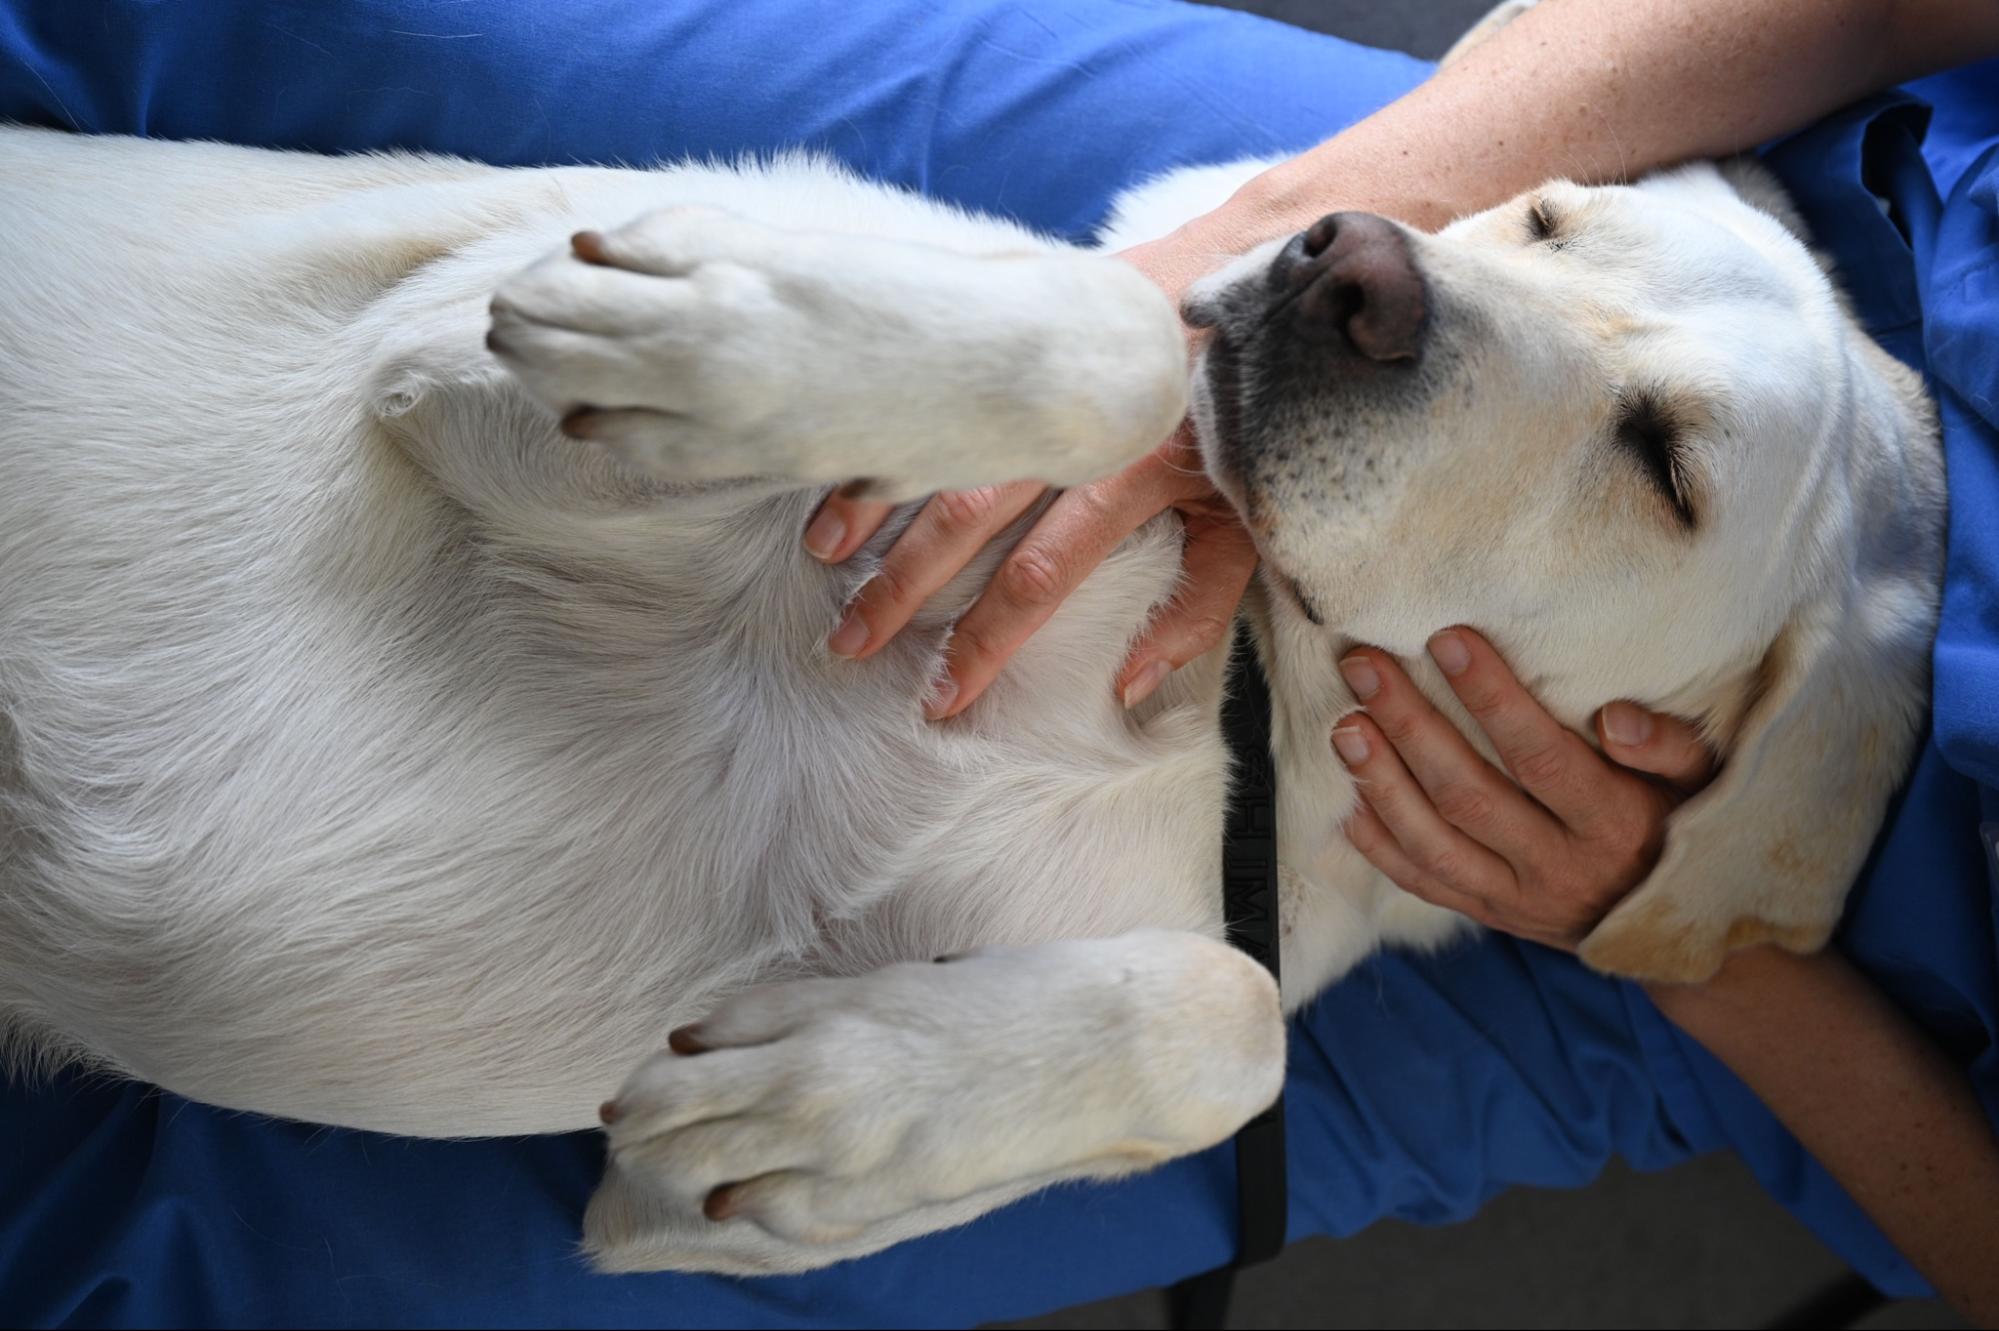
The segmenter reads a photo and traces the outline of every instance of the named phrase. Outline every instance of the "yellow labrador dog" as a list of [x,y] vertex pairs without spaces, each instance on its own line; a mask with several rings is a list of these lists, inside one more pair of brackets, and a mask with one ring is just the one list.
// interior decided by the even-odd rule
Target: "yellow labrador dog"
[[[858,475],[897,498],[1026,476],[1070,484],[1116,469],[1167,434],[1190,396],[1175,311],[1126,265],[796,160],[738,169],[509,170],[403,155],[345,159],[14,130],[0,132],[0,264],[0,1024],[19,1060],[80,1059],[220,1106],[393,1132],[451,1136],[579,1129],[612,1092],[609,1174],[586,1219],[590,1249],[608,1269],[804,1270],[959,1222],[1055,1180],[1116,1175],[1222,1140],[1275,1096],[1284,1069],[1282,1015],[1381,944],[1436,945],[1465,922],[1395,891],[1337,833],[1355,794],[1327,733],[1353,702],[1334,665],[1352,642],[1383,644],[1447,707],[1420,645],[1441,624],[1480,625],[1563,719],[1624,697],[1702,719],[1728,759],[1721,778],[1677,814],[1659,868],[1585,943],[1584,960],[1620,974],[1694,979],[1745,942],[1821,945],[1919,730],[1940,575],[1943,492],[1934,428],[1915,381],[1856,328],[1771,187],[1748,168],[1693,167],[1615,189],[1556,184],[1430,235],[1350,213],[1243,257],[1193,292],[1188,317],[1215,330],[1190,392],[1208,468],[1254,528],[1265,562],[1248,608],[1273,685],[1282,787],[1285,992],[1221,941],[1217,883],[1227,758],[1216,727],[1223,663],[1201,660],[1128,713],[1106,687],[1132,636],[1175,584],[1179,529],[1163,518],[1125,543],[963,718],[926,725],[916,699],[1003,541],[875,660],[833,661],[821,644],[860,575],[806,558],[797,536],[827,484]],[[1127,198],[1107,247],[1161,233],[1229,193],[1248,167],[1189,172]]]

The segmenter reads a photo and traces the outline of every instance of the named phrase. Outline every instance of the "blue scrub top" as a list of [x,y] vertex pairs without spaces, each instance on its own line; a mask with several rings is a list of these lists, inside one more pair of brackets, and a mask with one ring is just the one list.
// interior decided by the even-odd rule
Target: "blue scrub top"
[[[0,117],[70,128],[318,149],[429,148],[502,163],[623,162],[813,145],[871,175],[1082,238],[1121,186],[1172,166],[1304,148],[1400,94],[1427,74],[1421,63],[1235,14],[1150,0],[874,0],[858,7],[775,0],[0,0]],[[1226,1147],[1118,1184],[1061,1187],[962,1228],[816,1274],[764,1280],[590,1274],[572,1251],[581,1209],[602,1164],[597,1135],[477,1142],[416,1142],[229,1115],[136,1086],[69,1078],[0,1086],[0,1322],[34,1325],[943,1325],[1020,1316],[1178,1278],[1223,1262],[1233,1249],[1232,1166]],[[1724,1146],[1739,1150],[1768,1189],[1886,1291],[1919,1295],[1924,1284],[1738,1081],[1661,1018],[1641,992],[1538,947],[1493,936],[1438,957],[1379,956],[1293,1021],[1289,1093],[1293,1235],[1350,1233],[1388,1215],[1428,1224],[1460,1219],[1505,1186],[1585,1184],[1613,1153],[1648,1169]],[[1993,273],[1999,65],[1986,65],[1853,108],[1770,150],[1879,338],[1929,374],[1943,408],[1953,508],[1933,733],[1858,888],[1839,943],[1965,1065],[1988,1109],[1999,1109],[1999,980],[1986,843],[1999,827],[1999,688],[1999,302]]]

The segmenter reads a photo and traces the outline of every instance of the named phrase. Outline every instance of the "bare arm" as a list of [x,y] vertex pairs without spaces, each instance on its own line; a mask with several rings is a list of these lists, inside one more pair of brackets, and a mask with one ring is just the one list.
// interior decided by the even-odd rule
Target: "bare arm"
[[[1999,0],[1546,0],[1408,95],[1316,148],[1264,174],[1216,211],[1126,255],[1172,296],[1225,259],[1340,208],[1368,208],[1429,228],[1502,201],[1555,175],[1602,183],[1689,158],[1732,152],[1800,125],[1871,90],[1999,51]],[[1183,590],[1132,651],[1114,686],[1129,704],[1221,640],[1256,559],[1246,536],[1200,472],[1183,434],[1122,473],[1061,496],[1001,566],[983,597],[961,620],[933,716],[952,716],[975,700],[1016,650],[1122,539],[1163,510],[1180,510],[1189,532]],[[870,656],[909,622],[916,609],[1040,494],[1040,486],[1018,485],[933,501],[888,555],[881,575],[861,591],[832,646],[842,656]],[[835,496],[806,535],[812,553],[833,563],[849,558],[884,521],[886,508]]]
[[1558,175],[1592,183],[1627,179],[1673,162],[1740,152],[1883,87],[1999,52],[1999,5],[1945,0],[1545,0],[1399,100],[1324,144],[1269,171],[1196,228],[1242,229],[1252,242],[1300,229],[1332,207],[1366,207],[1430,229],[1496,203]]
[[1703,986],[1650,988],[1660,1010],[1736,1072],[1834,1177],[1952,1306],[1979,1326],[1999,1326],[1999,1144],[1962,1075],[1913,1024],[1835,953],[1805,957],[1763,948],[1735,954],[1716,978]]

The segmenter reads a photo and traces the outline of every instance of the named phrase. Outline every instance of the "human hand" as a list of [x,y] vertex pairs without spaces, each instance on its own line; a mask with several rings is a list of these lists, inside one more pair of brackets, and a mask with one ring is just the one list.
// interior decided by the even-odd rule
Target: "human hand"
[[1713,776],[1715,757],[1691,724],[1622,702],[1609,703],[1595,718],[1602,754],[1543,710],[1483,638],[1460,627],[1433,636],[1429,651],[1451,687],[1491,741],[1505,770],[1488,763],[1382,651],[1359,648],[1341,662],[1342,673],[1367,710],[1344,716],[1333,733],[1334,747],[1360,785],[1361,800],[1347,823],[1347,836],[1368,861],[1411,894],[1516,936],[1571,951],[1651,870],[1663,846],[1667,815]]

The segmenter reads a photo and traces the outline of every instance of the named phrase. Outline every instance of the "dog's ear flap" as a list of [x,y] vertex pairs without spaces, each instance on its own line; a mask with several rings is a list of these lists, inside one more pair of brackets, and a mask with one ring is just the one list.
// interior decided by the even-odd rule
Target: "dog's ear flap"
[[1896,582],[1867,594],[1833,595],[1791,620],[1769,649],[1750,686],[1751,698],[1716,781],[1678,810],[1669,826],[1665,852],[1652,874],[1581,942],[1580,957],[1597,970],[1637,979],[1689,983],[1709,979],[1732,950],[1772,941],[1799,953],[1818,949],[1829,938],[1918,737],[1928,693],[1929,631],[1935,612],[1915,585]]

